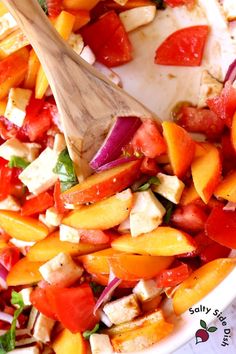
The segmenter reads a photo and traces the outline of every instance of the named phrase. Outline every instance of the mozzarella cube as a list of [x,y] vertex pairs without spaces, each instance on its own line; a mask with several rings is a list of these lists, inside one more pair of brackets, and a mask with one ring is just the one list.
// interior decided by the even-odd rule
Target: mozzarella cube
[[14,156],[16,156],[24,159],[28,161],[29,162],[31,162],[38,156],[41,145],[34,143],[23,143],[19,140],[15,138],[11,138],[3,143],[0,147],[0,156],[9,161]]
[[11,88],[9,93],[8,100],[5,113],[4,116],[10,121],[16,125],[20,127],[22,127],[24,120],[26,116],[26,107],[28,106],[32,93],[32,91],[27,89],[17,88]]
[[32,307],[29,315],[29,319],[27,325],[27,329],[31,332],[34,327],[34,325],[39,314],[39,311],[34,307]]
[[40,354],[40,350],[38,346],[32,346],[23,348],[18,349],[14,349],[13,351],[8,352],[8,354]]
[[46,210],[45,219],[46,223],[55,227],[59,226],[63,217],[63,214],[59,214],[56,210],[55,207],[52,207]]
[[45,191],[49,188],[53,186],[56,182],[58,178],[57,174],[54,173],[53,170],[57,162],[58,154],[50,148],[48,146],[39,156],[36,160],[35,160],[27,167],[23,171],[19,176],[19,178],[28,188],[30,192],[37,195]]
[[131,236],[134,237],[144,233],[150,232],[158,227],[162,223],[162,219],[165,213],[165,209],[162,205],[157,199],[150,189],[142,192],[137,192],[133,194],[134,198],[134,205],[130,213],[130,226]]
[[156,282],[153,280],[140,280],[136,286],[134,287],[133,292],[138,298],[141,301],[151,300],[152,299],[158,295],[163,291],[162,289],[157,287]]
[[109,336],[105,334],[100,334],[94,333],[96,334],[92,334],[89,339],[91,348],[92,354],[109,354],[113,353],[113,348],[111,344]]
[[59,231],[60,239],[61,241],[65,241],[73,243],[77,243],[76,244],[80,242],[80,232],[75,228],[65,225],[61,224],[63,225],[60,225],[60,233]]
[[103,310],[113,324],[119,324],[130,321],[136,317],[140,314],[140,309],[136,296],[133,294],[130,295],[108,303],[104,306]]
[[199,108],[206,107],[207,105],[207,99],[212,98],[220,93],[223,87],[223,84],[217,80],[205,70],[202,74],[200,87],[199,96],[198,106]]
[[0,202],[0,210],[6,210],[15,211],[19,211],[21,208],[20,204],[17,199],[10,195],[8,197],[1,201]]
[[40,221],[46,226],[47,226],[48,229],[50,233],[56,230],[56,227],[52,225],[49,223],[48,222],[46,218],[46,215],[44,214],[39,214],[39,221]]
[[84,47],[84,42],[82,36],[79,34],[71,33],[70,37],[69,38],[68,43],[77,54],[80,55]]
[[1,40],[16,29],[18,25],[14,18],[10,13],[7,13],[0,17],[0,40]]
[[85,60],[85,61],[91,65],[95,64],[96,58],[94,54],[88,45],[84,47],[80,55],[81,58]]
[[33,288],[31,287],[27,288],[22,289],[19,293],[21,294],[25,307],[26,306],[31,306],[32,304],[30,300],[30,296],[33,290]]
[[126,31],[127,32],[133,31],[141,26],[146,25],[154,20],[156,13],[156,6],[152,5],[151,6],[147,6],[137,7],[120,13],[119,15],[120,19],[123,24]]
[[236,19],[236,1],[234,0],[224,0],[223,3],[223,7],[226,17],[228,21],[232,21]]
[[183,182],[176,176],[167,175],[162,173],[158,173],[157,176],[160,181],[160,185],[153,185],[152,188],[153,191],[161,195],[165,198],[174,203],[174,204],[178,204],[185,186]]
[[73,260],[70,255],[64,253],[60,253],[55,257],[47,262],[40,267],[39,270],[44,279],[49,283],[55,285],[59,284],[59,285],[64,287],[72,285],[74,282],[80,278],[83,272],[83,268],[77,265]]
[[130,230],[130,219],[129,217],[121,223],[118,228],[118,232],[123,233],[128,233]]
[[35,322],[33,332],[33,336],[35,339],[44,343],[46,343],[50,341],[50,335],[55,323],[55,322],[53,319],[49,318],[44,315],[40,313],[39,314]]
[[54,143],[53,148],[54,151],[59,154],[66,148],[66,144],[65,139],[63,134],[58,133],[58,134],[55,135]]

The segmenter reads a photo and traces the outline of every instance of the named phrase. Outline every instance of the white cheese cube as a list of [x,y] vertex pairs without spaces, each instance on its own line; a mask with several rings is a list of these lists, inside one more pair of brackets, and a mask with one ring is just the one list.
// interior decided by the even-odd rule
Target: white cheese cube
[[19,293],[21,294],[25,307],[26,306],[31,306],[32,304],[30,300],[30,296],[33,290],[33,288],[31,287],[27,288],[22,289]]
[[55,135],[55,138],[53,148],[54,151],[59,154],[66,148],[66,144],[65,139],[63,134],[62,134],[59,133]]
[[68,43],[77,54],[80,55],[84,47],[84,42],[82,36],[79,34],[71,33],[70,37],[69,38]]
[[49,318],[44,315],[40,313],[39,312],[39,316],[38,316],[34,325],[33,334],[34,338],[41,342],[46,343],[50,341],[50,338],[51,332],[54,326],[55,322],[53,319]]
[[224,0],[223,3],[223,7],[226,17],[228,21],[232,21],[236,19],[236,1],[234,0]]
[[39,214],[39,221],[40,221],[46,226],[47,226],[48,229],[50,233],[56,230],[57,227],[54,226],[47,222],[46,217],[46,215],[44,214]]
[[10,13],[7,13],[0,17],[0,40],[1,40],[16,29],[18,25],[14,18]]
[[110,341],[109,336],[105,334],[100,334],[94,333],[96,334],[92,334],[89,339],[91,348],[92,354],[109,354],[113,353],[113,348]]
[[136,296],[133,294],[130,295],[108,303],[104,306],[103,310],[113,324],[119,324],[130,321],[136,317],[140,314],[140,310],[138,302]]
[[58,178],[57,174],[54,173],[53,170],[57,162],[58,154],[50,148],[48,146],[39,156],[36,160],[35,160],[19,175],[19,179],[27,186],[30,192],[37,195],[45,191],[49,188],[53,186],[56,182]]
[[34,307],[32,307],[29,315],[29,319],[27,324],[27,328],[31,333],[32,329],[33,331],[34,325],[39,314],[39,311]]
[[130,230],[130,219],[129,217],[121,223],[118,228],[118,232],[123,233],[128,233]]
[[153,191],[161,195],[165,198],[174,203],[174,204],[178,204],[185,186],[183,182],[176,176],[167,175],[162,173],[158,173],[157,176],[160,181],[160,185],[153,185],[152,188]]
[[82,267],[81,267],[74,262],[70,255],[63,253],[61,253],[40,267],[39,270],[45,280],[49,283],[55,285],[60,284],[60,286],[69,286],[73,284],[77,280],[81,277],[83,271]]
[[23,348],[18,349],[14,349],[13,351],[8,352],[8,354],[40,354],[40,350],[38,346],[32,346]]
[[65,241],[73,243],[77,243],[76,244],[80,242],[80,232],[75,228],[65,225],[61,224],[60,227],[59,236],[60,234],[60,239],[61,241]]
[[15,138],[11,138],[3,143],[0,147],[0,156],[9,161],[10,161],[11,157],[16,156],[24,159],[28,161],[28,162],[32,162],[38,155],[41,147],[39,144],[33,143],[23,143],[19,140]]
[[199,108],[206,107],[207,105],[207,99],[212,98],[220,93],[223,87],[223,84],[217,80],[205,70],[202,74],[200,86],[199,97],[198,106]]
[[146,25],[154,20],[156,13],[156,6],[152,5],[151,6],[147,6],[137,7],[120,13],[119,15],[120,19],[123,24],[126,31],[127,32],[133,31],[141,26]]
[[152,299],[158,295],[164,290],[162,289],[157,287],[156,282],[153,280],[140,280],[136,286],[134,287],[133,292],[138,298],[141,302]]
[[17,199],[10,195],[6,198],[4,200],[0,201],[0,210],[6,210],[15,211],[19,211],[21,207],[20,204]]
[[130,229],[132,237],[135,237],[141,234],[145,233],[150,232],[158,227],[162,223],[162,219],[165,213],[165,209],[162,205],[157,199],[150,189],[142,192],[137,192],[133,194],[134,196],[134,205],[130,213]]
[[59,214],[56,210],[55,207],[52,207],[46,210],[45,219],[46,223],[55,227],[59,226],[63,217],[63,214]]
[[96,58],[90,47],[88,45],[84,47],[80,55],[82,59],[83,59],[88,63],[91,65],[95,64]]
[[9,93],[8,100],[5,113],[4,116],[10,121],[16,125],[20,127],[22,127],[24,120],[26,116],[26,107],[28,106],[32,93],[32,91],[27,89],[17,88],[11,88]]

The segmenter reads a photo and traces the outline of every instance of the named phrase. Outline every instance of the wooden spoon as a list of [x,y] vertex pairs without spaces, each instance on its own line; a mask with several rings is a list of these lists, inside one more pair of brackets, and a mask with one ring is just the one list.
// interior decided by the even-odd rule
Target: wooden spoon
[[3,0],[3,1],[26,35],[34,49],[42,65],[50,85],[57,104],[70,156],[76,166],[76,170],[79,181],[83,180],[91,171],[88,163],[99,147],[102,143],[115,118],[119,116],[137,116],[142,118],[151,117],[155,117],[155,115],[143,105],[109,80],[103,75],[77,55],[59,35],[50,23],[47,17],[40,7],[37,0]]

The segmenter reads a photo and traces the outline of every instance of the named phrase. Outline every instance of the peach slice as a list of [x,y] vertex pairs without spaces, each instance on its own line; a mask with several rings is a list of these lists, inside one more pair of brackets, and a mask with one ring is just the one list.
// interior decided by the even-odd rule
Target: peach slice
[[65,8],[70,9],[90,10],[101,0],[63,0],[63,4]]
[[233,117],[231,129],[231,142],[235,152],[236,152],[236,112]]
[[200,198],[195,188],[193,183],[189,186],[191,187],[185,187],[185,188],[181,197],[180,204],[184,206],[194,202],[198,200],[200,200]]
[[34,241],[38,241],[43,239],[47,236],[49,232],[47,227],[42,223],[35,219],[31,217],[22,216],[17,212],[0,210],[0,226],[6,233],[12,237],[20,240],[29,242]]
[[173,305],[175,313],[179,315],[186,311],[193,305],[199,301],[218,285],[232,270],[236,264],[236,258],[221,258],[210,262],[204,265],[192,273],[189,278],[182,282],[176,291],[173,297]]
[[87,206],[83,206],[79,209],[73,211],[67,216],[62,220],[62,223],[75,228],[81,229],[85,229],[96,230],[96,229],[103,230],[109,229],[115,227],[128,218],[130,211],[132,206],[133,196],[129,189],[124,191],[113,196],[98,202]]
[[143,255],[162,256],[172,256],[188,252],[193,252],[196,248],[195,242],[192,237],[185,233],[176,229],[169,227],[158,227],[157,229],[149,233],[144,234],[134,238],[129,235],[125,235],[118,238],[112,242],[112,247],[116,250],[125,252],[130,253],[135,253]]
[[140,167],[141,163],[141,160],[136,160],[121,165],[99,173],[93,175],[89,177],[83,182],[73,187],[62,194],[62,198],[65,203],[72,204],[83,204],[89,202],[93,203],[101,200],[111,196],[123,190],[131,185],[138,177]]
[[176,124],[172,122],[163,122],[162,124],[163,130],[163,134],[167,144],[168,148],[168,154],[174,174],[180,178],[183,177],[189,168],[195,155],[195,143],[189,134],[182,128]]
[[45,262],[53,258],[57,255],[62,252],[67,253],[73,256],[77,256],[94,252],[109,247],[109,245],[97,245],[81,243],[77,244],[65,241],[60,241],[58,232],[55,232],[44,239],[38,242],[33,246],[32,246],[27,254],[27,258],[34,263],[36,261]]
[[214,195],[218,198],[220,197],[232,202],[236,202],[236,171],[232,172],[234,173],[231,173],[224,178],[217,187],[215,191],[214,190]]
[[84,339],[80,333],[73,334],[67,329],[63,329],[56,337],[56,338],[52,344],[53,351],[57,354],[86,354],[86,343]]
[[39,267],[44,264],[42,263],[44,262],[32,262],[26,257],[25,257],[21,259],[12,267],[7,277],[7,282],[8,286],[16,286],[30,284],[36,283],[42,280],[42,276],[39,271]]
[[109,257],[121,253],[111,248],[109,248],[104,250],[93,253],[79,257],[79,259],[83,264],[84,267],[88,273],[93,274],[93,273],[97,274],[109,274],[110,272],[109,262],[108,261]]
[[205,155],[199,157],[194,160],[191,167],[192,173],[193,182],[196,190],[199,195],[203,201],[207,204],[211,197],[219,182],[220,182],[222,166],[221,161],[219,150],[215,146],[211,145],[213,146],[207,151]]

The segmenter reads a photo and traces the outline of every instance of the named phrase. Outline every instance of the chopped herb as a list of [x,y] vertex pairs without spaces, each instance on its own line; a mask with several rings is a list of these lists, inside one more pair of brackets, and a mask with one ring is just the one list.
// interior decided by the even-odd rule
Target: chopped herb
[[14,305],[18,305],[18,308],[15,310],[11,327],[4,335],[0,336],[0,354],[5,354],[11,351],[15,348],[16,327],[17,320],[19,316],[22,312],[24,308],[24,303],[22,297],[22,295],[14,291],[12,293],[11,303]]
[[58,158],[57,163],[54,169],[53,170],[54,173],[58,174],[61,185],[61,189],[63,193],[65,191],[77,184],[78,182],[75,172],[74,168],[73,163],[69,155],[67,148],[60,153],[60,154]]
[[16,156],[12,156],[8,164],[9,167],[12,168],[17,167],[15,168],[20,168],[25,169],[30,163],[24,159],[20,157]]
[[137,191],[144,191],[148,190],[151,186],[152,185],[160,185],[160,183],[161,183],[159,178],[155,176],[152,177],[145,183],[138,188]]
[[164,0],[151,0],[157,5],[155,6],[159,9],[165,9],[166,7]]
[[166,213],[164,217],[164,220],[163,220],[165,224],[169,224],[170,220],[173,210],[174,204],[172,202],[168,201],[165,206],[166,209]]
[[90,336],[98,331],[100,326],[99,324],[96,324],[94,328],[90,331],[88,330],[84,332],[83,331],[83,336],[87,341],[90,337]]
[[92,288],[94,295],[98,295],[98,294],[102,293],[102,292],[104,289],[105,288],[101,285],[94,282],[90,282],[90,287]]
[[38,0],[39,3],[41,7],[46,14],[48,14],[48,11],[47,0]]

